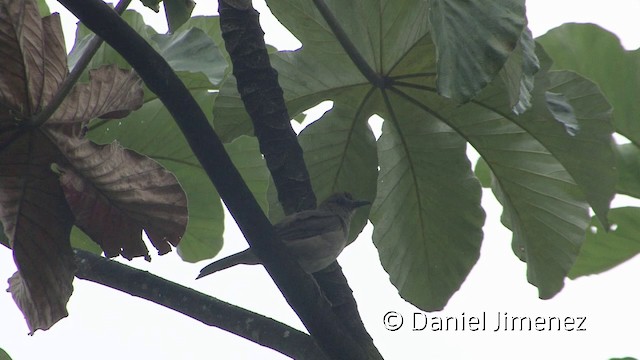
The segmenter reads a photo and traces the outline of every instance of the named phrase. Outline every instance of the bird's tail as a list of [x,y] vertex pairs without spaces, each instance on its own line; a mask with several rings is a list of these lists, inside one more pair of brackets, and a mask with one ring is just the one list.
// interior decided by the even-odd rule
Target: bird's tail
[[216,261],[204,267],[200,272],[196,279],[199,279],[203,277],[224,269],[240,264],[254,265],[260,263],[257,258],[250,249],[248,249],[243,251],[226,257]]

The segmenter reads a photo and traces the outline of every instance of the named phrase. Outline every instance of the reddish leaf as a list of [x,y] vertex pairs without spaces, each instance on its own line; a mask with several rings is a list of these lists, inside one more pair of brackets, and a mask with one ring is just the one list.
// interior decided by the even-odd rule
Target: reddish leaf
[[14,259],[20,273],[12,278],[9,290],[25,316],[31,333],[38,329],[47,329],[60,319],[67,316],[65,305],[71,295],[73,274],[75,269],[69,238],[73,217],[65,201],[56,176],[49,168],[51,161],[55,160],[56,150],[41,132],[32,132],[19,138],[9,147],[0,153],[0,217],[14,254]]
[[42,110],[43,105],[49,101],[67,74],[66,53],[58,14],[54,14],[41,20],[35,1],[15,1],[1,0],[0,5],[0,48],[3,56],[0,67],[0,119],[5,117],[9,110],[15,114],[32,115]]
[[[154,245],[162,255],[178,243],[186,226],[186,197],[173,175],[148,158],[115,145],[99,146],[83,138],[82,125],[98,116],[123,116],[141,106],[143,96],[140,81],[134,73],[109,66],[90,72],[90,84],[77,85],[50,119],[37,128],[30,123],[31,119],[45,108],[58,90],[68,73],[62,32],[59,17],[54,15],[41,20],[34,0],[0,0],[0,162],[0,220],[6,236],[0,238],[12,248],[18,271],[10,280],[10,291],[26,319],[32,334],[36,329],[47,329],[67,314],[65,307],[71,294],[75,266],[69,238],[74,221],[101,244],[108,255],[149,256],[141,236],[142,228],[147,231]],[[63,171],[62,177],[51,170],[54,164]]]
[[99,117],[112,119],[125,117],[133,110],[140,108],[142,104],[143,92],[140,79],[132,70],[120,70],[115,65],[111,65],[89,71],[91,82],[87,84],[78,84],[69,95],[49,120],[49,124],[58,123],[65,123],[86,122],[93,118]]
[[68,202],[76,218],[76,225],[102,246],[106,255],[111,257],[121,254],[125,257],[148,256],[147,249],[140,240],[142,229],[146,231],[153,244],[161,255],[172,250],[169,244],[176,246],[185,230],[187,221],[187,207],[186,198],[174,175],[167,171],[158,163],[147,157],[123,148],[116,143],[101,146],[85,141],[69,149],[67,154],[76,169],[62,169],[63,174],[60,179]]

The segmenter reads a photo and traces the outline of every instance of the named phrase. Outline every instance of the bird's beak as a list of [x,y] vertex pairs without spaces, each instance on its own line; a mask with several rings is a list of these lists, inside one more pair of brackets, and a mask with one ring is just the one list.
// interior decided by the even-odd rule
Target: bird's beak
[[352,203],[352,208],[358,208],[366,205],[370,205],[371,203],[370,201],[362,200],[354,200]]

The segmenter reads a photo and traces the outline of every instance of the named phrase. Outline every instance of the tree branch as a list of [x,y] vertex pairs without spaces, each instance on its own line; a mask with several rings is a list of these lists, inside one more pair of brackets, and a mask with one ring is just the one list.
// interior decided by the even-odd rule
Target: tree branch
[[316,208],[316,198],[312,188],[307,169],[304,162],[303,153],[296,136],[290,124],[290,117],[284,101],[283,92],[279,85],[277,71],[271,66],[259,20],[259,15],[249,2],[246,7],[240,9],[219,0],[220,25],[222,36],[233,65],[233,74],[237,80],[237,88],[246,109],[251,118],[256,136],[277,190],[279,201],[285,213],[289,214],[303,210]]
[[[244,6],[235,6],[219,0],[220,24],[223,37],[233,65],[233,73],[237,80],[238,91],[251,118],[258,139],[278,191],[279,198],[286,214],[315,207],[315,197],[308,178],[309,177],[297,137],[291,126],[282,90],[278,82],[278,73],[271,65],[257,11],[252,7],[250,2]],[[350,334],[363,348],[371,359],[378,359],[382,358],[365,328],[360,317],[355,299],[339,264],[335,261],[331,266],[312,275],[332,305],[332,309]]]
[[202,165],[251,247],[262,261],[270,275],[286,299],[319,345],[329,357],[337,359],[369,359],[368,355],[341,325],[322,295],[315,281],[303,271],[281,242],[276,239],[273,227],[266,217],[230,159],[218,137],[209,124],[204,114],[183,84],[163,58],[132,29],[110,8],[100,0],[58,0],[86,25],[122,55],[138,73],[150,90],[156,94],[174,118],[194,153]]
[[146,272],[105,258],[83,250],[75,249],[75,253],[78,270],[75,277],[104,285],[169,308],[208,325],[220,328],[266,347],[271,348],[295,359],[326,359],[311,337],[300,331],[278,321],[225,302]]

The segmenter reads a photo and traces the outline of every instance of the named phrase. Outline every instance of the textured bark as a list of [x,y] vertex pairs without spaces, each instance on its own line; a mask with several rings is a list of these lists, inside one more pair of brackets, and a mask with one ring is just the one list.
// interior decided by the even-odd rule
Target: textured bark
[[[219,1],[220,23],[223,37],[233,65],[233,73],[237,80],[238,91],[253,122],[255,134],[259,141],[261,150],[264,155],[278,192],[278,197],[286,215],[297,211],[315,208],[316,201],[303,158],[303,153],[291,125],[282,90],[278,83],[277,71],[271,66],[257,12],[253,7],[240,8],[224,1]],[[348,331],[366,351],[371,358],[382,358],[361,320],[355,299],[339,264],[335,262],[331,266],[313,275],[327,299],[331,302],[333,311]]]
[[199,107],[184,85],[161,56],[105,4],[98,0],[58,0],[88,27],[101,37],[128,61],[152,91],[156,93],[178,124],[184,136],[248,241],[285,297],[324,352],[332,359],[371,359],[370,355],[351,337],[322,296],[316,283],[300,267],[281,242],[277,241],[274,230],[227,154],[222,144]]

